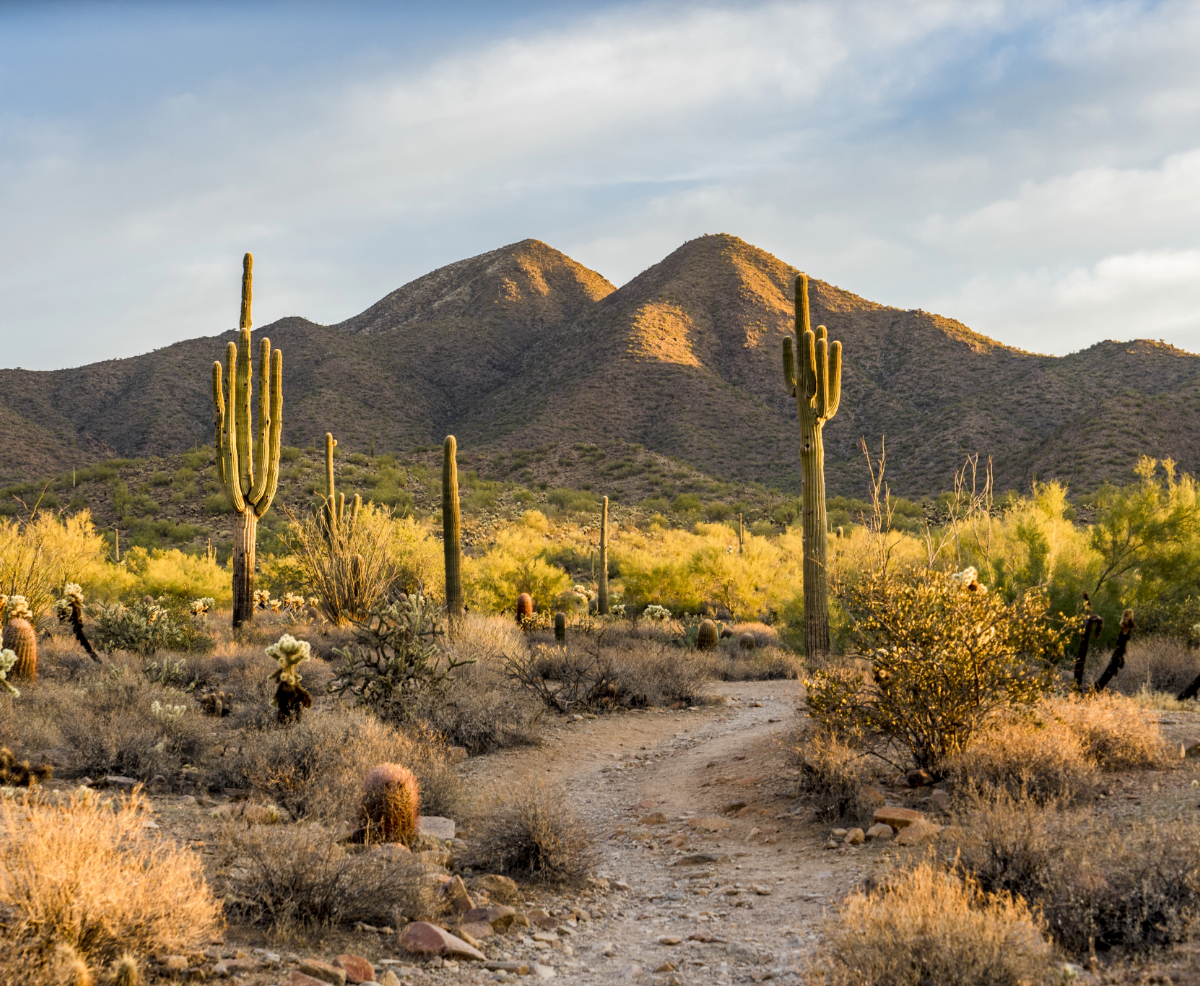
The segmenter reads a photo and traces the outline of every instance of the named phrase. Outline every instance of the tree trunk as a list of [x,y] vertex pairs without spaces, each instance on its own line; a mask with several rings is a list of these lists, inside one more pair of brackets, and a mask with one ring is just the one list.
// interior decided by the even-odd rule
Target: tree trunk
[[252,623],[254,614],[255,560],[257,517],[254,509],[248,506],[240,515],[234,531],[232,587],[233,591],[233,613],[232,624],[235,629],[243,625]]
[[822,422],[814,415],[801,412],[802,443],[801,449],[803,530],[804,538],[803,583],[806,656],[826,655],[830,649],[828,614],[828,582],[825,492],[824,488]]

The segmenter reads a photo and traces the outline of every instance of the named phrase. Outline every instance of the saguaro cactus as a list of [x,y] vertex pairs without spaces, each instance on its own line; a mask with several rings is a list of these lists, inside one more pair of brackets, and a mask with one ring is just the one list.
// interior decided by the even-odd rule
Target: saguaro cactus
[[451,624],[461,621],[464,613],[464,604],[461,577],[461,519],[456,460],[456,439],[452,436],[447,436],[444,443],[444,453],[442,487],[443,509],[443,531],[447,614]]
[[[326,479],[327,491],[322,508],[324,525],[324,533],[327,541],[332,541],[344,518],[345,504],[345,494],[336,493],[333,462],[333,451],[338,443],[331,433],[325,435],[326,459]],[[362,500],[361,495],[355,494],[352,504],[350,522],[352,526],[357,519],[361,508]]]
[[598,615],[607,615],[609,610],[608,563],[607,546],[609,497],[603,497],[601,523],[599,541],[599,555],[600,569],[598,578],[597,611]]
[[795,303],[795,328],[798,348],[794,358],[792,337],[783,339],[783,357],[785,384],[796,398],[801,434],[800,454],[802,469],[802,514],[804,541],[803,579],[806,651],[809,656],[829,651],[827,537],[827,526],[823,460],[823,425],[836,414],[840,400],[841,378],[841,343],[829,341],[826,326],[818,326],[815,332],[810,327],[807,274],[800,274],[796,280]]
[[252,622],[257,521],[268,511],[278,484],[282,419],[282,354],[277,348],[272,354],[269,338],[260,339],[257,431],[251,448],[251,409],[252,375],[251,342],[252,255],[248,252],[244,257],[239,341],[228,343],[226,359],[228,383],[223,385],[221,361],[214,362],[212,372],[213,397],[218,471],[231,505],[240,518],[235,526],[233,554],[233,627]]

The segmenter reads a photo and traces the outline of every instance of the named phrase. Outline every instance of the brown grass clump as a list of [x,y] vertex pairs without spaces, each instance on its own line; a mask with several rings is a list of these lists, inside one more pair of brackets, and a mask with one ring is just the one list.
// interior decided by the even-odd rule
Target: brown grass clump
[[799,789],[820,820],[856,824],[869,820],[875,808],[883,803],[873,792],[872,783],[877,780],[877,771],[868,754],[850,739],[811,723],[794,737],[794,752],[799,771]]
[[1041,721],[1031,717],[999,720],[976,737],[967,749],[950,758],[944,765],[945,773],[960,784],[968,784],[983,789],[998,789],[1040,800],[1070,798],[1089,792],[1095,777],[1097,767],[1090,761],[1080,737],[1064,722],[1051,718]]
[[[1155,634],[1143,636],[1135,636],[1129,644],[1123,668],[1109,687],[1128,695],[1133,695],[1143,690],[1168,693],[1173,696],[1179,694],[1200,672],[1200,651],[1190,647],[1185,639]],[[1099,654],[1098,668],[1102,669],[1107,663],[1107,654]]]
[[318,824],[304,824],[296,826],[254,826],[232,830],[228,837],[240,854],[239,865],[226,877],[226,909],[248,923],[264,925],[286,932],[296,927],[335,926],[361,922],[396,926],[401,918],[436,912],[429,869],[417,856],[383,846],[346,846],[339,843],[339,832]]
[[531,881],[556,884],[579,884],[590,874],[595,856],[592,837],[582,822],[571,813],[561,792],[541,780],[518,786],[510,793],[497,798],[487,807],[475,845],[481,867],[488,871],[515,876]]
[[1061,696],[1044,699],[1038,709],[1039,716],[1046,720],[1053,719],[1065,725],[1079,739],[1087,758],[1101,770],[1154,769],[1161,767],[1170,760],[1170,752],[1157,725],[1139,704],[1122,695],[1103,693],[1089,696]]
[[33,973],[56,966],[77,982],[88,982],[79,962],[90,971],[102,969],[127,952],[137,955],[191,952],[218,930],[221,908],[205,881],[199,855],[143,827],[152,818],[147,801],[137,794],[114,806],[91,795],[76,794],[62,806],[41,804],[29,799],[0,801],[0,907],[5,915],[0,971],[5,981],[29,982]]
[[941,846],[947,865],[973,877],[985,891],[1018,895],[1043,912],[1051,938],[1065,952],[1082,959],[1109,950],[1142,955],[1189,941],[1200,913],[1200,822],[1182,818],[1168,826],[1096,816],[1087,810],[1066,810],[1061,802],[1038,807],[1021,798],[1002,794],[975,801],[968,826],[951,830],[958,835]]
[[1026,986],[1053,981],[1053,951],[1043,935],[1043,924],[1025,902],[1003,893],[987,894],[969,877],[959,879],[926,860],[910,870],[900,872],[876,889],[850,894],[839,915],[826,923],[824,944],[812,973],[811,982],[852,986],[884,986]]

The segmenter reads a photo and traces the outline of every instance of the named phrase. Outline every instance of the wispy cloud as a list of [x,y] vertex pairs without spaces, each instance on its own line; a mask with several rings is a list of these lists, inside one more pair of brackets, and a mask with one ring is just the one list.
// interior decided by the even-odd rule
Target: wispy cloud
[[[1200,348],[1195,299],[1183,274],[1200,246],[1200,71],[1193,63],[1200,36],[1200,4],[891,2],[611,6],[544,20],[534,10],[491,7],[488,28],[464,35],[455,9],[411,27],[371,5],[343,5],[336,25],[276,38],[265,15],[241,26],[235,59],[219,46],[237,19],[225,8],[197,4],[177,16],[211,23],[194,40],[177,20],[156,21],[138,7],[109,7],[110,32],[30,71],[65,74],[79,89],[50,100],[11,82],[22,32],[44,40],[70,22],[24,11],[13,42],[0,48],[0,333],[6,365],[53,366],[130,353],[230,327],[236,315],[238,259],[248,247],[258,255],[257,323],[292,313],[337,322],[433,267],[527,236],[540,237],[622,283],[686,239],[705,232],[733,232],[829,280],[885,303],[942,310],[1017,346],[1064,352],[1103,337],[1133,334],[1124,301],[1145,292],[1136,331]],[[113,31],[156,56],[147,62],[106,63],[102,45]],[[316,17],[312,8],[288,7],[292,18]],[[176,45],[178,66],[158,49]]]

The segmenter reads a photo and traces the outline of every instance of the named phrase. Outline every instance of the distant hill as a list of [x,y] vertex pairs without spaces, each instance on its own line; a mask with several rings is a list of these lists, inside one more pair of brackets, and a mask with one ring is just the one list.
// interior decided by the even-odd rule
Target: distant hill
[[[691,241],[620,288],[540,241],[526,240],[437,270],[400,288],[352,319],[327,327],[293,316],[255,330],[283,350],[285,383],[284,442],[305,447],[331,429],[347,451],[402,451],[438,443],[451,432],[500,474],[516,473],[535,450],[582,443],[643,447],[725,480],[756,481],[794,492],[799,478],[795,405],[783,390],[780,342],[792,329],[794,268],[735,237],[715,234]],[[1041,356],[1006,347],[940,315],[885,307],[818,280],[811,282],[812,316],[845,346],[842,407],[825,432],[829,492],[862,496],[865,473],[857,443],[864,435],[875,449],[886,433],[892,490],[912,498],[945,489],[968,451],[994,457],[998,489],[1027,488],[1032,478],[1061,478],[1081,493],[1107,480],[1128,481],[1137,453],[1174,458],[1185,471],[1200,470],[1200,357],[1161,344],[1105,342],[1066,357]],[[209,368],[234,332],[175,344],[137,357],[57,371],[0,370],[0,482],[31,478],[112,456],[171,455],[212,440]],[[613,482],[596,460],[596,482]]]

